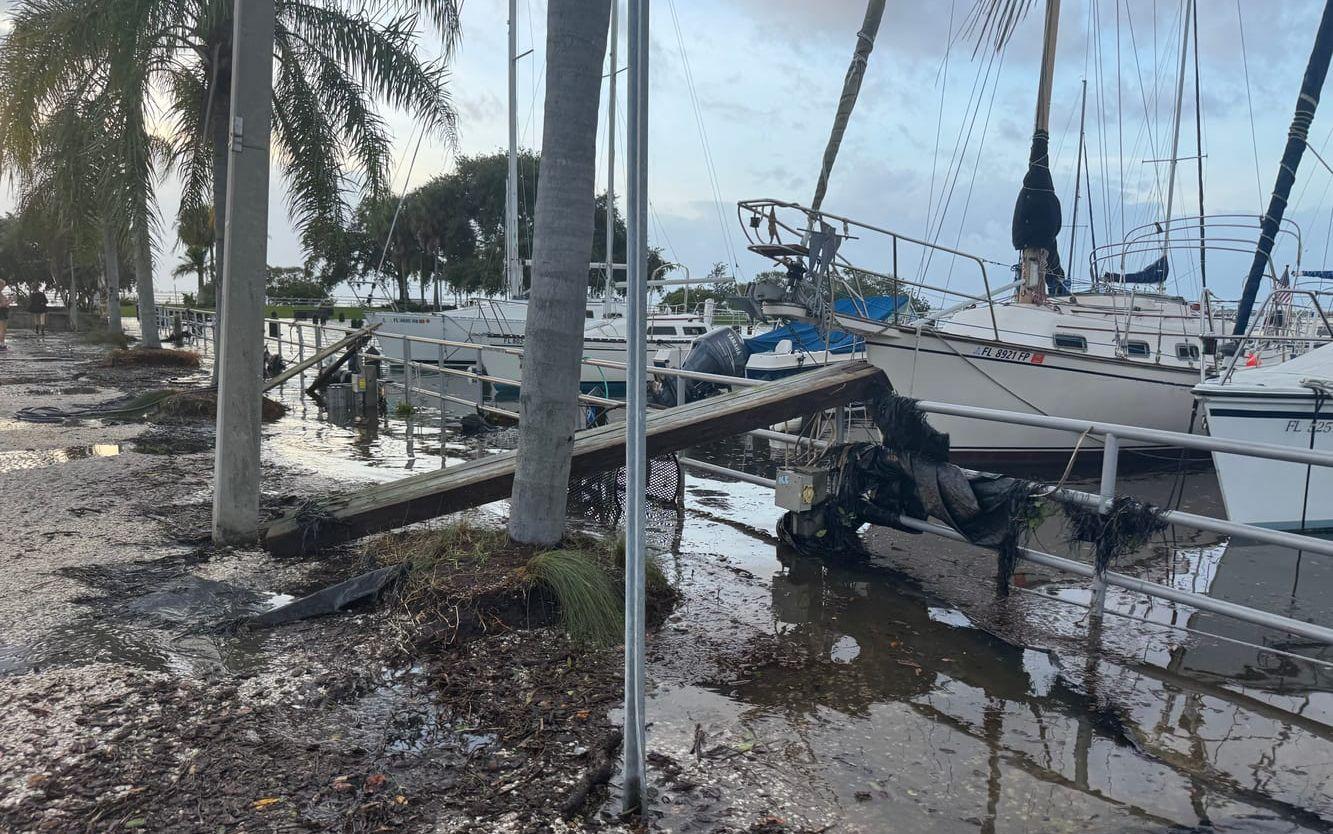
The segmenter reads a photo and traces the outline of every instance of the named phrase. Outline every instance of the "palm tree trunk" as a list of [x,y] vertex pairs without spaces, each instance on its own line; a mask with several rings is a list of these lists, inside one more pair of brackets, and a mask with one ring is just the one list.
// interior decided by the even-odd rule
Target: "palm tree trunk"
[[[151,348],[160,348],[161,344],[156,319],[156,308],[154,296],[153,263],[150,233],[145,218],[134,224],[135,265],[138,302],[138,313],[142,337],[141,346]],[[148,214],[145,208],[143,215]]]
[[103,223],[101,228],[103,248],[108,324],[110,331],[114,334],[121,334],[123,330],[121,320],[119,258],[116,232],[109,223]]
[[576,422],[588,276],[594,229],[595,158],[602,63],[607,42],[610,0],[565,0],[548,5],[546,85],[541,167],[535,211],[533,275],[527,321],[520,404],[521,431],[508,532],[515,542],[543,546],[556,545],[564,535],[571,453]]
[[70,330],[77,331],[79,327],[78,295],[74,265],[74,257],[73,246],[71,245],[68,255],[69,283],[70,289],[69,320]]

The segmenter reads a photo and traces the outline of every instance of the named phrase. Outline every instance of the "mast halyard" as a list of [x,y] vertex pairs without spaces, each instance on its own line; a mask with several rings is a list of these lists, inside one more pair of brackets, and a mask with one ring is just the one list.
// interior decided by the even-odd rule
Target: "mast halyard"
[[509,0],[508,43],[508,169],[506,185],[505,216],[505,273],[509,298],[519,298],[523,292],[523,273],[518,251],[518,171],[517,148],[517,19],[517,0]]
[[1058,29],[1060,0],[1047,0],[1042,55],[1034,129],[1028,168],[1015,207],[1012,232],[1013,246],[1021,252],[1020,275],[1023,282],[1018,290],[1018,302],[1040,303],[1045,300],[1047,273],[1063,285],[1064,274],[1059,261],[1056,239],[1062,224],[1060,204],[1049,169],[1049,117]]

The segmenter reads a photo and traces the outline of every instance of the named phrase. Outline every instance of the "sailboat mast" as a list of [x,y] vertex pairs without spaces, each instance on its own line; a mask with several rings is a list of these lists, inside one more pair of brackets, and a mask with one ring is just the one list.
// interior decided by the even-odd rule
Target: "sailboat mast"
[[862,25],[857,34],[857,40],[852,59],[847,71],[835,118],[825,150],[811,208],[817,211],[821,206],[827,189],[828,181],[852,112],[857,100],[868,62],[879,29],[885,6],[885,0],[868,0]]
[[1023,283],[1018,292],[1018,300],[1034,303],[1043,302],[1046,292],[1044,284],[1047,272],[1061,273],[1056,238],[1062,226],[1060,205],[1049,169],[1049,119],[1060,10],[1060,0],[1047,0],[1041,66],[1029,166],[1015,206],[1012,231],[1012,244],[1020,253],[1020,273]]
[[1199,218],[1199,249],[1201,284],[1203,290],[1207,290],[1206,251],[1203,156],[1201,117],[1201,89],[1199,64],[1198,11],[1196,7],[1193,20],[1193,31],[1195,115]]
[[618,12],[619,0],[612,0],[610,12],[609,43],[608,113],[607,122],[607,174],[605,236],[605,295],[610,295],[614,284],[615,179],[615,157],[617,118],[618,32]]
[[517,0],[509,0],[508,45],[508,167],[506,186],[505,217],[505,249],[506,279],[509,297],[515,298],[521,295],[523,290],[523,272],[518,253],[518,181],[517,136]]
[[1269,266],[1269,260],[1308,137],[1308,131],[1314,117],[1333,53],[1333,0],[1327,0],[1304,76],[1270,204],[1262,219],[1257,249],[1245,283],[1242,298],[1238,307],[1234,334],[1245,334],[1265,268]]
[[1169,168],[1167,198],[1165,210],[1165,223],[1163,239],[1163,254],[1166,255],[1169,244],[1177,169],[1186,65],[1189,47],[1192,14],[1194,7],[1194,0],[1185,0],[1184,19],[1182,27],[1182,39],[1175,100],[1172,147],[1168,164]]
[[1086,94],[1087,90],[1086,79],[1082,79],[1082,83],[1078,148],[1076,156],[1076,178],[1071,222],[1070,226],[1069,261],[1071,265],[1075,263],[1074,253],[1082,175],[1085,137]]

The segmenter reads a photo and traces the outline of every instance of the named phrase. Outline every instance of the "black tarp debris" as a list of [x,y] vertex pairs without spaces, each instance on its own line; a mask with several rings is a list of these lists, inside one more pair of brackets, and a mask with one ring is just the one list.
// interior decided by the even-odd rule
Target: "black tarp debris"
[[1070,504],[1065,506],[1070,541],[1086,542],[1094,546],[1094,566],[1098,576],[1103,576],[1114,560],[1147,544],[1153,534],[1165,529],[1167,524],[1162,518],[1161,509],[1128,496],[1117,496],[1105,514],[1092,508]]
[[309,618],[338,612],[357,602],[374,598],[402,581],[409,569],[407,563],[374,570],[331,586],[282,606],[245,620],[244,625],[252,628],[273,627]]
[[883,438],[883,444],[859,442],[829,448],[821,460],[832,472],[828,498],[807,513],[786,513],[778,524],[778,537],[801,554],[857,560],[866,554],[857,530],[866,523],[912,532],[899,524],[900,517],[937,520],[962,534],[971,543],[997,552],[997,582],[1000,595],[1006,595],[1025,537],[1061,504],[1072,540],[1094,544],[1096,570],[1102,575],[1115,558],[1144,546],[1153,534],[1165,528],[1161,509],[1126,496],[1118,497],[1105,514],[1063,500],[1046,485],[1013,477],[966,471],[948,462],[949,438],[929,425],[915,401],[889,392],[872,403],[869,410]]

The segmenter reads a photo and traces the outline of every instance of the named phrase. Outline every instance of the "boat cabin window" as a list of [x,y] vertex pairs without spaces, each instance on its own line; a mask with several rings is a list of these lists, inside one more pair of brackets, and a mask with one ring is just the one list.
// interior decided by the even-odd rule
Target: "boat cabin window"
[[1152,354],[1150,346],[1147,342],[1139,340],[1129,340],[1125,342],[1125,351],[1127,356],[1134,357],[1148,357]]
[[684,326],[684,334],[694,336],[703,335],[707,332],[707,328],[700,326]]
[[1087,340],[1085,336],[1074,334],[1057,332],[1053,335],[1054,347],[1072,350],[1087,351]]
[[649,335],[654,336],[671,336],[678,335],[678,331],[676,327],[672,326],[651,326],[648,330]]
[[1177,343],[1176,348],[1177,358],[1183,361],[1198,361],[1200,357],[1200,350],[1198,345],[1186,343]]
[[590,308],[585,311],[585,318],[590,319],[594,318],[594,313]]

